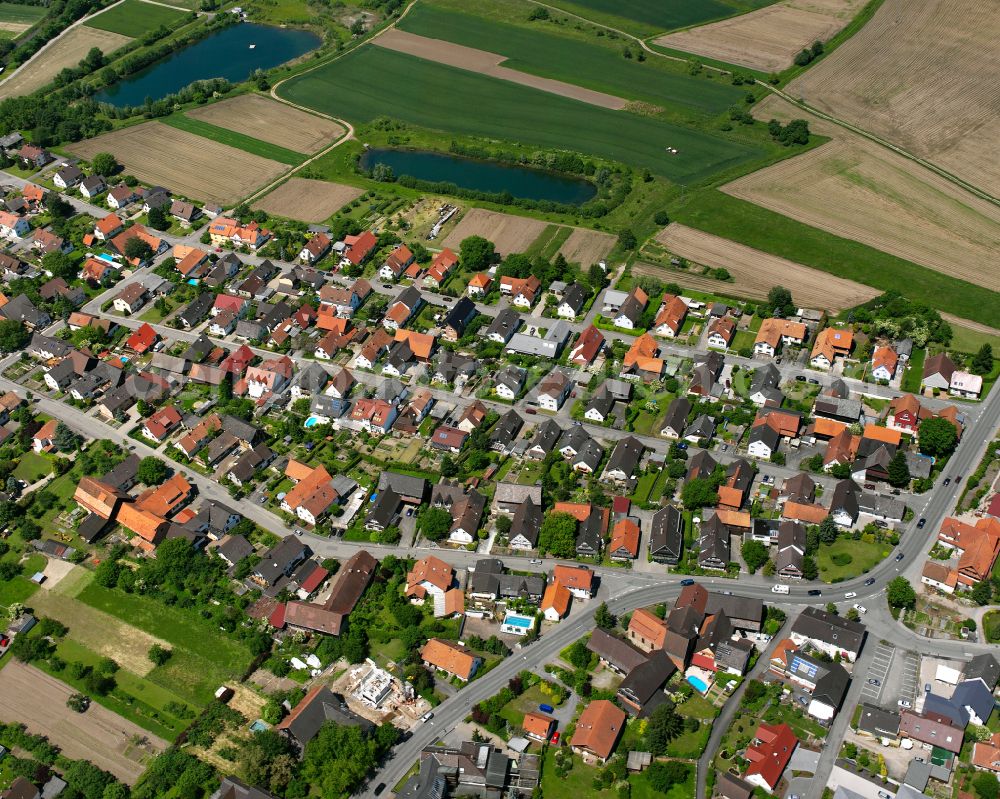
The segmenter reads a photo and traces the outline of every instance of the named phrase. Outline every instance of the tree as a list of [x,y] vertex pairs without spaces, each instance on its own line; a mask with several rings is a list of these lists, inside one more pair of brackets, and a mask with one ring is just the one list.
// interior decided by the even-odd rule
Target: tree
[[850,621],[859,621],[860,617],[859,611],[852,607],[848,610],[846,614],[846,618]]
[[661,762],[657,761],[649,765],[645,773],[645,777],[655,791],[667,794],[674,785],[681,785],[686,782],[690,774],[690,765],[680,761],[673,761]]
[[451,456],[446,454],[442,457],[440,469],[442,476],[449,478],[454,477],[458,474],[459,468],[457,464]]
[[666,754],[667,747],[670,741],[680,735],[683,731],[683,719],[675,711],[671,704],[663,704],[656,708],[648,718],[644,738],[647,750],[657,757]]
[[47,196],[45,203],[46,209],[54,220],[61,220],[68,219],[75,214],[75,210],[73,206],[60,195],[56,192],[50,192]]
[[576,668],[580,668],[585,669],[589,667],[592,657],[592,653],[587,648],[585,643],[581,640],[577,640],[569,648],[567,652],[567,661]]
[[113,175],[118,169],[119,165],[114,155],[106,152],[102,152],[94,155],[91,161],[92,169],[98,174],[105,177]]
[[163,666],[172,657],[172,650],[164,647],[158,644],[153,644],[148,651],[147,655],[150,661],[157,666]]
[[889,606],[897,608],[914,608],[916,600],[916,594],[913,588],[905,577],[899,576],[888,583],[887,590],[887,599]]
[[807,580],[814,580],[818,578],[819,574],[818,566],[815,559],[810,556],[804,556],[802,568],[803,574],[803,578]]
[[66,702],[66,706],[77,713],[82,713],[86,711],[89,705],[90,700],[85,694],[79,693],[74,693],[69,696]]
[[778,316],[786,316],[794,313],[796,307],[794,304],[791,293],[788,289],[782,286],[774,286],[769,290],[768,297],[768,304],[773,315]]
[[59,251],[53,251],[43,256],[42,261],[42,268],[56,277],[60,277],[66,280],[70,280],[74,278],[79,270],[77,263],[68,255]]
[[575,554],[577,522],[576,518],[568,513],[556,512],[546,515],[539,532],[538,547],[541,552],[547,551],[558,557],[571,557]]
[[614,629],[617,623],[617,619],[609,610],[606,602],[602,602],[595,610],[595,624],[601,629],[606,630],[610,630]]
[[141,483],[147,486],[159,485],[168,477],[168,467],[163,461],[154,456],[146,456],[140,461],[137,471],[137,477]]
[[945,418],[937,417],[930,417],[921,422],[918,431],[918,442],[920,450],[923,454],[938,457],[943,457],[948,455],[954,450],[957,443],[957,432],[953,424]]
[[664,226],[669,224],[669,215],[665,210],[661,210],[654,214],[654,223],[659,226]]
[[638,242],[634,233],[631,229],[625,228],[620,231],[618,237],[618,244],[622,249],[627,251],[634,250],[637,246]]
[[166,231],[171,225],[169,218],[163,208],[158,206],[151,208],[147,216],[149,225],[155,229],[161,231]]
[[993,351],[990,343],[984,343],[976,353],[971,362],[971,370],[976,374],[983,375],[987,374],[992,370],[993,364]]
[[976,583],[971,592],[971,597],[978,605],[982,606],[990,604],[992,597],[992,584],[988,581],[984,580]]
[[30,333],[20,321],[14,320],[0,320],[0,352],[6,354],[24,349],[31,337]]
[[447,535],[451,528],[452,523],[451,514],[443,508],[429,507],[422,511],[418,519],[417,528],[424,537],[431,541],[439,541]]
[[905,452],[900,448],[889,462],[888,469],[888,481],[893,487],[900,488],[908,486],[911,478]]
[[128,260],[141,263],[152,257],[153,253],[151,246],[144,240],[138,236],[134,236],[125,243],[124,254]]
[[976,792],[980,799],[998,799],[1000,796],[1000,783],[995,775],[989,772],[979,772],[972,778],[972,784]]
[[718,501],[718,489],[712,480],[707,478],[696,478],[686,482],[682,489],[681,498],[685,508],[689,510],[694,510],[711,505],[715,505]]
[[751,539],[743,542],[741,549],[741,553],[749,571],[752,574],[768,560],[768,549],[763,543]]
[[493,242],[483,237],[474,235],[463,239],[460,245],[459,259],[463,269],[474,271],[482,271],[488,268],[496,261],[497,257]]
[[81,442],[81,437],[74,432],[73,430],[63,423],[59,422],[55,430],[54,443],[56,448],[61,452],[69,452],[77,450]]
[[512,527],[512,520],[509,516],[501,515],[496,518],[495,524],[496,530],[498,534],[505,537],[508,536]]
[[823,543],[830,544],[836,541],[839,531],[836,524],[833,519],[832,515],[827,515],[822,521],[819,526],[818,533],[819,540]]

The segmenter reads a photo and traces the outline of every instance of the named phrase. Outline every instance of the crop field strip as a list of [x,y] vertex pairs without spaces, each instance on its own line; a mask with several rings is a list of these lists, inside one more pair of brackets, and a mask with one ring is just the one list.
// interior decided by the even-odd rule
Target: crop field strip
[[750,11],[771,4],[774,0],[677,0],[589,0],[548,0],[548,4],[566,11],[642,37],[653,35],[659,32],[698,25]]
[[76,67],[92,48],[98,47],[105,55],[129,43],[132,38],[120,34],[80,25],[71,29],[58,38],[51,41],[32,61],[6,80],[0,83],[0,100],[14,96],[29,94],[51,82],[60,71],[67,67]]
[[775,4],[735,17],[663,36],[655,40],[656,44],[708,58],[766,72],[779,72],[791,66],[797,53],[818,41],[827,41],[848,24],[853,16],[865,5],[866,0],[784,0]]
[[418,4],[400,21],[399,28],[409,32],[507,56],[504,66],[519,71],[560,80],[631,100],[646,102],[679,113],[710,115],[721,113],[734,103],[742,101],[745,92],[724,82],[687,74],[686,67],[664,59],[648,58],[643,62],[623,58],[620,44],[607,38],[557,25],[537,22],[529,26],[509,22],[525,20],[532,6],[519,0],[506,4],[483,2],[467,6],[467,11],[456,10],[456,0],[436,0],[431,4]]
[[540,77],[501,66],[505,60],[503,56],[395,29],[390,29],[373,41],[377,46],[429,60],[442,64],[526,86],[600,107],[620,111],[628,104],[625,99],[561,81]]
[[186,116],[218,127],[237,132],[257,140],[280,146],[296,153],[311,154],[339,139],[345,132],[344,128],[335,122],[289,106],[264,96],[253,94],[244,94],[220,102],[194,108],[186,112]]
[[270,214],[306,222],[316,223],[323,222],[347,204],[363,194],[363,190],[357,187],[325,181],[293,177],[253,203],[252,208],[263,210]]
[[[733,278],[733,283],[713,281],[717,289],[756,299],[765,297],[772,286],[781,285],[789,289],[797,301],[805,305],[837,312],[863,303],[879,294],[878,290],[856,282],[831,276],[794,262],[673,222],[656,236],[656,240],[673,254],[705,266],[728,269]],[[683,284],[685,280],[683,271],[675,272],[665,273]]]
[[148,184],[169,186],[174,192],[187,197],[226,205],[234,203],[287,171],[287,166],[158,122],[148,122],[121,129],[68,146],[69,151],[88,160],[99,152],[112,152],[127,171]]
[[790,83],[786,91],[823,111],[888,140],[945,169],[995,197],[1000,196],[1000,161],[997,157],[997,119],[1000,114],[1000,95],[996,88],[996,43],[1000,36],[1000,16],[996,3],[979,0],[923,0],[917,4],[904,0],[886,0],[870,21],[855,35],[817,65]]
[[865,284],[881,291],[899,290],[911,299],[960,317],[975,320],[1000,318],[1000,293],[990,291],[855,241],[841,237],[716,190],[694,192],[671,212],[671,218],[686,225],[842,278]]
[[529,250],[531,246],[548,227],[546,223],[539,220],[491,211],[485,209],[473,208],[467,212],[443,242],[443,246],[449,247],[457,252],[461,241],[469,236],[478,235],[488,239],[494,243],[497,252],[503,256],[513,253],[521,253]]
[[0,38],[15,38],[30,28],[45,16],[47,12],[47,8],[43,6],[31,6],[0,2]]
[[727,193],[844,238],[850,239],[994,291],[1000,291],[1000,268],[995,268],[1000,246],[1000,208],[964,192],[932,172],[863,138],[846,134],[821,147],[753,173],[721,187]]
[[181,114],[175,114],[160,120],[165,124],[180,130],[188,132],[252,154],[293,166],[300,164],[306,159],[305,155],[272,143],[253,138],[238,131],[221,127]]
[[108,31],[135,38],[163,26],[171,27],[185,17],[185,12],[140,0],[125,0],[125,2],[97,15],[87,22],[87,27]]
[[[292,102],[362,124],[390,112],[393,118],[434,130],[505,139],[541,147],[566,148],[646,168],[680,183],[697,181],[757,157],[764,152],[760,149],[638,114],[606,110],[486,76],[479,75],[377,47],[358,48],[342,58],[280,85],[279,94]],[[667,146],[678,148],[677,156],[666,153]]]

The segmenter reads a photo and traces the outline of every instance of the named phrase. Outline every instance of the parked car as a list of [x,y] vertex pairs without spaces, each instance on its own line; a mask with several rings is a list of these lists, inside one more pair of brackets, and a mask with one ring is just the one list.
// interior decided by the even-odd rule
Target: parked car
[[550,705],[546,704],[540,704],[539,709],[541,712],[550,714],[554,712],[554,708]]
[[871,679],[868,679],[868,683],[874,686],[879,686],[881,685],[881,681],[877,679],[873,678],[869,678]]
[[682,450],[686,450],[689,446],[687,442],[679,442],[677,445],[678,449]]
[[819,385],[819,383],[818,379],[814,378],[809,378],[808,381],[810,384]]
[[434,716],[433,710],[428,712],[424,714],[421,718],[421,722],[427,722],[431,720]]
[[899,707],[904,708],[912,708],[912,703],[908,700],[904,699],[900,699],[897,703]]
[[681,580],[680,585],[683,586],[687,586],[694,585],[695,580],[688,578]]
[[796,375],[795,380],[799,382],[806,382],[806,377],[803,375]]
[[374,796],[378,796],[384,791],[386,787],[386,783],[379,783],[374,790],[373,793]]
[[555,731],[551,737],[550,742],[554,745],[558,745],[560,737],[559,731]]
[[542,560],[540,559],[531,559],[530,563],[533,565],[538,565],[542,564]]
[[530,407],[526,408],[525,407],[525,412],[530,415],[534,415],[537,413],[536,409]]
[[900,489],[894,489],[889,493],[894,496],[900,496],[901,492]]
[[853,606],[854,609],[858,611],[859,614],[863,615],[867,613],[867,608],[862,605],[856,603]]
[[874,490],[876,487],[874,483],[865,483],[863,488],[870,490]]

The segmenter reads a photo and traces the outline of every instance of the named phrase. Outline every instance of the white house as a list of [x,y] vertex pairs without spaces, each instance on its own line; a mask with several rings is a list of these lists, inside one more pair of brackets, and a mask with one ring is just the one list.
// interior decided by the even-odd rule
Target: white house
[[572,384],[568,377],[557,369],[543,379],[539,386],[538,403],[542,409],[554,412],[558,411],[569,395]]
[[953,395],[969,399],[976,399],[981,395],[983,386],[983,377],[962,371],[955,371],[950,382],[949,393]]
[[31,229],[27,219],[8,212],[4,211],[0,213],[0,236],[8,238],[21,238],[29,233]]

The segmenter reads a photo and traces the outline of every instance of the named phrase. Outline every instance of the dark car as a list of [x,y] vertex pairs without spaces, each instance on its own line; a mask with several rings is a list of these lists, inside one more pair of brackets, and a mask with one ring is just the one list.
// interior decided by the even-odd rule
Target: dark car
[[812,589],[808,591],[808,595],[811,596],[818,596],[822,595],[822,594],[821,590],[817,589]]
[[806,382],[806,377],[803,375],[796,375],[795,380],[799,382]]
[[870,586],[872,585],[876,582],[875,578],[869,578],[865,580],[865,586]]
[[951,478],[949,477],[945,479],[943,485],[946,486],[950,485],[951,481]]
[[820,384],[818,380],[814,378],[809,378],[808,381],[811,384],[816,385]]
[[881,685],[881,681],[877,679],[872,678],[868,680],[868,683],[874,686],[879,686]]
[[921,529],[925,526],[926,522],[927,521],[925,517],[921,517],[918,522],[917,527],[917,529]]
[[695,581],[693,579],[687,578],[689,579],[683,579],[680,583],[681,586],[687,586],[694,585]]
[[894,557],[897,562],[902,560],[904,558],[904,554],[903,553],[899,553]]
[[374,796],[379,796],[386,788],[386,783],[379,783],[375,788],[373,792]]

